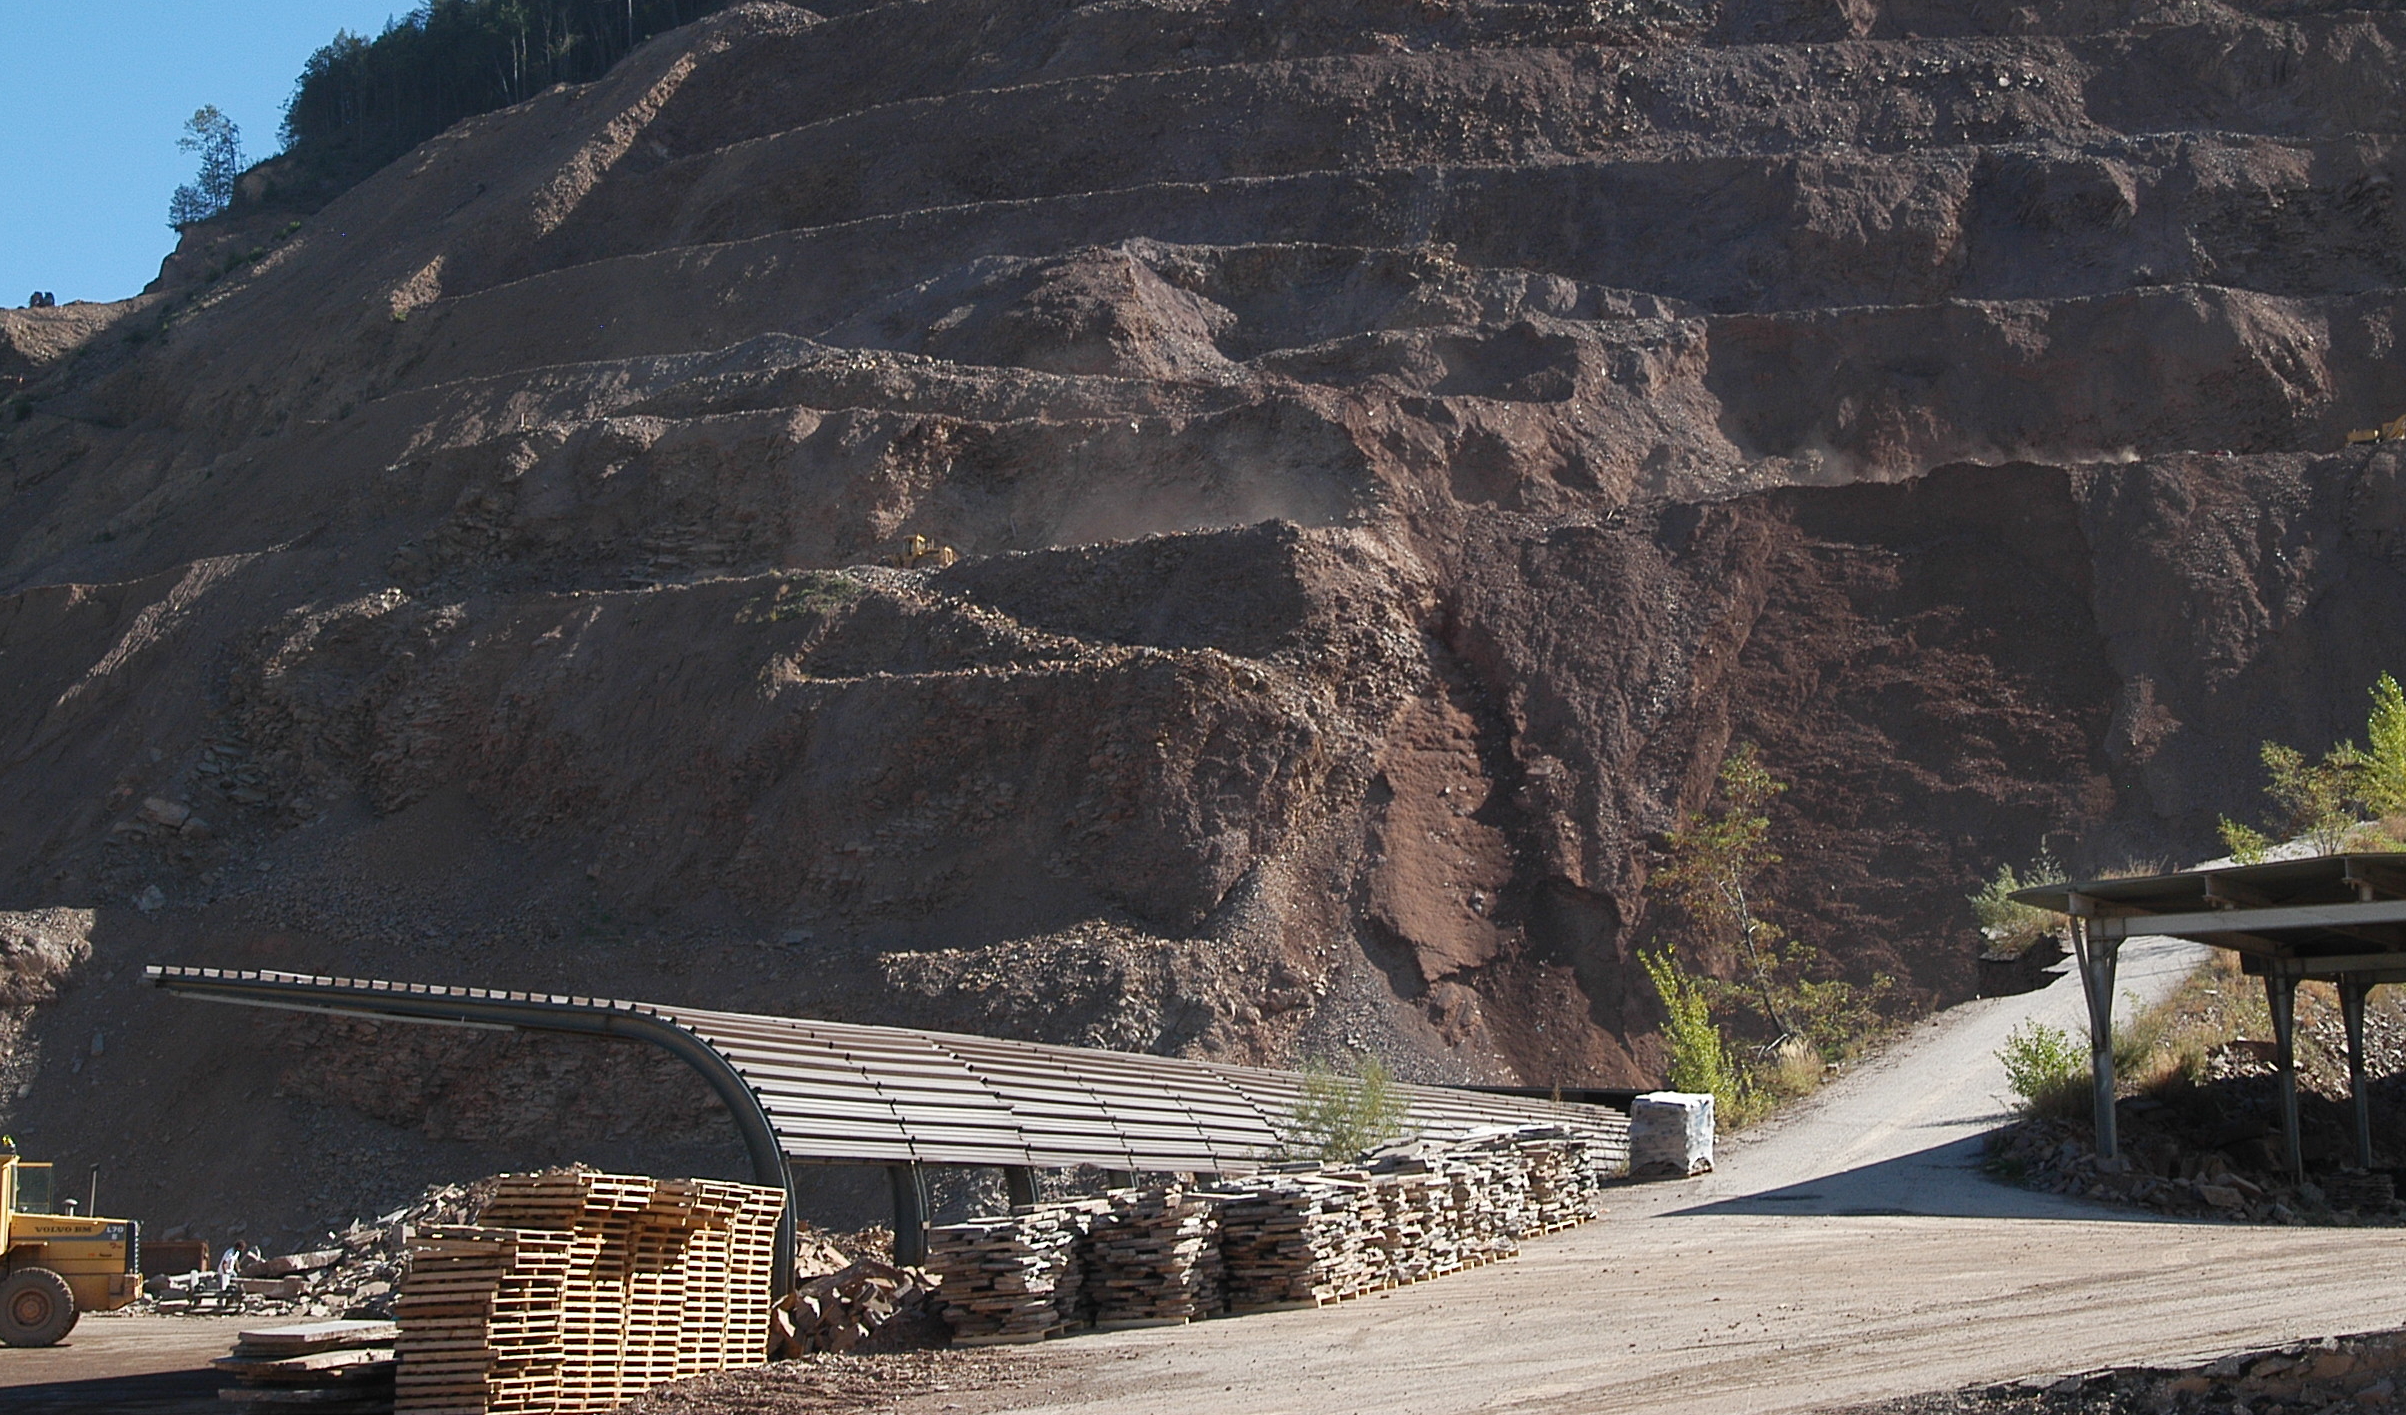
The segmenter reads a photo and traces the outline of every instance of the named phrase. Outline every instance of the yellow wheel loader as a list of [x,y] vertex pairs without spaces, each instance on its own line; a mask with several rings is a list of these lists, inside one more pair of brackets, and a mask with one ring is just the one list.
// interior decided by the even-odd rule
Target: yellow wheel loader
[[139,1258],[139,1226],[133,1220],[74,1215],[72,1199],[66,1202],[67,1214],[53,1213],[52,1165],[23,1161],[12,1143],[0,1137],[0,1232],[5,1232],[6,1248],[0,1255],[0,1341],[11,1347],[53,1346],[72,1329],[82,1311],[112,1311],[133,1303],[143,1294]]

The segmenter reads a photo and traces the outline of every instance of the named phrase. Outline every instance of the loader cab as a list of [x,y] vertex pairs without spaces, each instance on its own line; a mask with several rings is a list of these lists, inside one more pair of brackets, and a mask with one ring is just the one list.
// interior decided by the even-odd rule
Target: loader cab
[[54,1214],[53,1164],[24,1161],[13,1153],[0,1152],[0,1231],[4,1231],[5,1222],[17,1214]]

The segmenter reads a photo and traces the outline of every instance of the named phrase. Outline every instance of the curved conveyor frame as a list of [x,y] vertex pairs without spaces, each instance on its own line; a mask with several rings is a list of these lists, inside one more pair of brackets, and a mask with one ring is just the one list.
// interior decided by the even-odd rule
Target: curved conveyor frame
[[[693,1066],[727,1107],[743,1139],[757,1182],[788,1193],[777,1261],[781,1284],[791,1268],[794,1163],[883,1164],[897,1177],[897,1240],[906,1251],[920,1232],[919,1165],[1001,1166],[1023,1193],[1033,1168],[1091,1165],[1118,1172],[1247,1173],[1278,1160],[1284,1124],[1308,1085],[1300,1073],[918,1030],[685,1008],[605,998],[440,986],[274,972],[152,966],[145,971],[148,984],[195,999],[416,1023],[608,1037],[657,1045]],[[1439,1087],[1399,1086],[1406,1131],[1442,1141],[1497,1127],[1548,1125],[1580,1133],[1626,1156],[1626,1118],[1600,1106]]]

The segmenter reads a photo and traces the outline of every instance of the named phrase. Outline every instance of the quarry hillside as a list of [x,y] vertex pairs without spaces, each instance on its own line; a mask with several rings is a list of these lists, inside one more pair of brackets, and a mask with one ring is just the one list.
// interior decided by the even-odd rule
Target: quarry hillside
[[[392,1204],[422,1181],[553,1159],[741,1173],[732,1134],[679,1064],[607,1045],[229,1012],[138,990],[141,963],[192,962],[559,989],[1262,1062],[1372,1046],[1417,1080],[1638,1083],[1658,1074],[1658,1010],[1638,969],[1652,847],[1743,740],[1782,778],[1770,914],[1905,1012],[1969,996],[1976,948],[1963,893],[2046,843],[2077,868],[2199,853],[2218,812],[2251,810],[2263,737],[2317,746],[2360,727],[2372,677],[2406,665],[2406,470],[2344,432],[2404,412],[2406,12],[2203,0],[1563,0],[891,0],[735,9],[652,40],[604,79],[459,124],[308,217],[250,215],[192,229],[152,290],[119,305],[0,312],[0,900],[9,1047],[0,1110],[29,1151],[105,1170],[103,1205],[159,1221],[321,1223]],[[961,552],[945,569],[882,564],[912,534]]]

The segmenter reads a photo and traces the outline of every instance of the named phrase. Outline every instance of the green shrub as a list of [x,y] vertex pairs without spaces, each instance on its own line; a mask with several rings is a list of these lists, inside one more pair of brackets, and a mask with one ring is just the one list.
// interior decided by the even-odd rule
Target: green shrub
[[1351,1163],[1374,1149],[1401,1136],[1408,1108],[1382,1060],[1364,1053],[1344,1069],[1316,1059],[1304,1066],[1302,1091],[1288,1119],[1284,1139],[1289,1154],[1333,1164]]
[[2019,875],[2011,865],[2001,862],[1994,877],[1968,898],[1981,933],[1995,951],[2019,955],[2062,924],[2055,912],[2014,901],[2010,896],[2021,889],[2063,882],[2066,873],[2052,857],[2044,851]]
[[1667,949],[1653,954],[1640,953],[1640,960],[1667,1012],[1663,1035],[1668,1055],[1663,1082],[1670,1091],[1714,1094],[1720,1109],[1732,1109],[1736,1100],[1735,1073],[1728,1061],[1722,1034],[1712,1018],[1709,998],[1701,981],[1685,972]]
[[2092,1074],[2085,1051],[2066,1030],[2034,1021],[2026,1021],[2012,1031],[1996,1054],[2004,1067],[2008,1085],[2020,1099],[2026,1115],[2073,1121],[2087,1116],[2093,1102]]
[[739,610],[738,623],[774,623],[833,611],[857,599],[866,589],[861,582],[840,572],[815,571],[781,582],[770,595],[754,600]]
[[2262,864],[2275,842],[2263,833],[2225,816],[2218,818],[2217,830],[2226,850],[2235,862],[2242,865]]
[[2303,841],[2316,855],[2398,849],[2395,835],[2366,825],[2364,817],[2383,818],[2406,813],[2406,693],[2393,676],[2384,672],[2371,688],[2372,708],[2367,721],[2369,749],[2360,749],[2350,740],[2334,744],[2318,762],[2286,744],[2264,742],[2259,753],[2268,778],[2265,791],[2276,810],[2267,830],[2223,817],[2218,829],[2233,858],[2243,864],[2260,862],[2279,841]]

